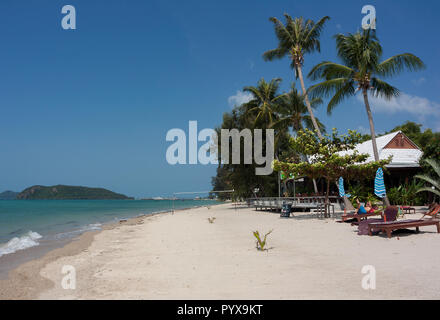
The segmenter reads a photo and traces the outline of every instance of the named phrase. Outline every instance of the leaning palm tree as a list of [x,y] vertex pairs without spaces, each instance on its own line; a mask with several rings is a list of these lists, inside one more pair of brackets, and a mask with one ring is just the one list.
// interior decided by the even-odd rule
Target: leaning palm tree
[[281,79],[277,78],[267,82],[263,78],[258,82],[257,86],[248,86],[243,89],[244,92],[250,93],[252,97],[250,101],[242,105],[248,115],[253,115],[254,117],[255,126],[261,128],[270,128],[276,119],[277,121],[277,116],[276,111],[278,103],[279,103],[285,94],[278,94]]
[[304,62],[304,55],[316,51],[320,52],[320,43],[319,38],[325,22],[330,19],[328,16],[322,18],[316,23],[311,20],[306,20],[302,17],[293,19],[290,15],[284,14],[286,21],[285,25],[275,17],[271,17],[270,21],[274,23],[275,33],[279,42],[277,48],[268,51],[263,54],[263,58],[267,61],[283,58],[288,55],[291,60],[291,66],[295,71],[296,78],[299,78],[305,101],[311,120],[319,137],[323,138],[318,124],[314,116],[311,104],[305,87],[302,69]]
[[[293,83],[290,93],[289,91],[280,101],[278,105],[277,112],[280,119],[273,123],[273,128],[290,128],[294,131],[297,132],[306,128],[314,131],[314,125],[311,117],[308,113],[304,95],[300,94]],[[310,101],[311,109],[316,109],[322,102],[322,98],[315,98]],[[316,117],[315,119],[321,132],[325,132],[325,126]]]
[[428,175],[417,175],[414,177],[422,180],[430,184],[432,186],[430,187],[425,187],[421,188],[416,192],[424,192],[426,191],[434,194],[438,196],[440,196],[440,161],[432,159],[427,159],[426,161],[432,168],[437,176],[438,177],[432,177]]
[[313,86],[308,90],[311,96],[324,96],[331,97],[326,111],[331,114],[332,110],[346,98],[355,95],[358,91],[362,92],[370,127],[374,155],[375,161],[379,161],[374,124],[368,97],[370,91],[374,96],[384,98],[389,100],[399,95],[399,90],[381,79],[383,77],[391,77],[401,72],[405,69],[412,71],[423,69],[425,66],[421,59],[414,55],[409,53],[398,54],[381,62],[382,52],[382,48],[374,32],[368,30],[361,33],[350,34],[346,35],[341,34],[335,35],[338,55],[342,61],[342,64],[327,61],[319,64],[314,67],[308,75],[313,80],[321,78],[323,82]]

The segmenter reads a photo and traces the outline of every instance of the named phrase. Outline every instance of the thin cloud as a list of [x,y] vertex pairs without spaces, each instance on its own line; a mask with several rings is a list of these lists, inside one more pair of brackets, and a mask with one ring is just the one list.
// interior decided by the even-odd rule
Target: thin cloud
[[420,78],[412,80],[412,83],[417,86],[419,86],[425,83],[426,81],[427,80],[423,77]]
[[370,134],[370,129],[366,128],[362,126],[358,126],[357,131],[362,134]]
[[239,106],[252,100],[252,94],[241,91],[237,91],[235,95],[231,96],[228,98],[228,102],[231,107]]
[[[402,92],[397,98],[393,98],[390,100],[386,100],[382,98],[378,97],[370,96],[370,101],[371,107],[374,112],[381,113],[386,113],[391,114],[400,113],[404,112],[416,115],[421,119],[428,117],[440,117],[440,104],[432,101],[426,98],[410,95]],[[363,103],[363,98],[360,94],[357,97],[359,101]]]

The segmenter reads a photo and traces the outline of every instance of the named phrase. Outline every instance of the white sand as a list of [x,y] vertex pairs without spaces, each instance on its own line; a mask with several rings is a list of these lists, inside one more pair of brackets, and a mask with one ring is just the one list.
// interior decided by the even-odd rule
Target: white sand
[[[202,208],[145,218],[141,225],[124,225],[98,233],[89,248],[74,256],[64,256],[48,264],[39,273],[56,284],[53,288],[40,293],[40,299],[397,299],[440,299],[440,236],[434,227],[423,227],[420,234],[411,234],[390,239],[382,236],[357,236],[357,227],[328,220],[309,219],[306,215],[301,218],[280,219],[279,214],[260,212],[249,209],[235,210],[230,204],[206,208]],[[362,275],[361,270],[364,265],[374,265],[377,275],[376,290],[365,291],[361,286]],[[72,265],[76,268],[77,282],[76,290],[61,289],[62,265]],[[271,249],[267,252],[256,251],[252,230],[266,231],[274,230],[267,240]],[[207,217],[217,217],[214,224],[208,222]]]

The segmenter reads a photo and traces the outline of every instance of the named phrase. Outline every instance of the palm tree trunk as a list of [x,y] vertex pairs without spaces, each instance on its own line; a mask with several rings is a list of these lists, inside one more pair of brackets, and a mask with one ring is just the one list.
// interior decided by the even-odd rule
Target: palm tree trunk
[[372,139],[373,150],[374,156],[375,161],[379,161],[379,156],[377,147],[375,130],[374,125],[372,114],[370,106],[368,99],[368,93],[366,89],[363,89],[363,95],[366,109],[368,118],[369,119],[370,131]]
[[[373,150],[375,161],[380,161],[377,147],[375,130],[374,125],[372,114],[368,98],[368,93],[367,89],[363,89],[363,95],[366,109],[368,118],[369,120],[370,129],[372,140]],[[384,202],[386,206],[390,206],[389,198],[385,195]]]
[[320,130],[312,109],[311,106],[305,86],[302,72],[302,68],[301,65],[298,65],[297,68],[301,86],[303,94],[305,98],[305,102],[309,113],[313,124],[315,129],[317,132],[319,138],[322,139],[323,137]]
[[[323,138],[312,109],[311,106],[305,86],[302,72],[302,68],[300,65],[296,68],[298,69],[298,73],[300,80],[301,86],[305,100],[308,111],[315,129],[317,132],[319,139]],[[313,184],[315,193],[319,193],[318,192],[317,184],[315,179],[313,179]]]

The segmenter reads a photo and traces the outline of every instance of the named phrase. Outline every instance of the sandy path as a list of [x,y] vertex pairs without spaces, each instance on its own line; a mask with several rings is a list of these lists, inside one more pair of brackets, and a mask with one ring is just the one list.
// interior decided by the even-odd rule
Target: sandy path
[[[435,227],[424,227],[421,233],[387,239],[379,236],[371,237],[360,237],[350,225],[315,219],[299,218],[284,220],[275,214],[258,212],[248,209],[234,210],[229,204],[209,208],[202,208],[145,218],[137,224],[120,226],[97,234],[91,245],[78,254],[59,258],[49,263],[41,270],[40,275],[56,283],[53,288],[44,290],[38,297],[42,299],[281,299],[382,299],[390,298],[419,299],[440,299],[440,279],[437,275],[440,262],[440,238]],[[377,289],[366,291],[361,286],[362,275],[361,270],[364,265],[374,265],[377,275]],[[77,282],[76,290],[61,289],[62,265],[72,265],[76,268]],[[274,230],[269,239],[269,247],[273,248],[267,252],[260,252],[255,249],[255,242],[251,232],[255,230],[266,231]],[[208,223],[207,218],[214,216],[218,219],[213,224]]]

